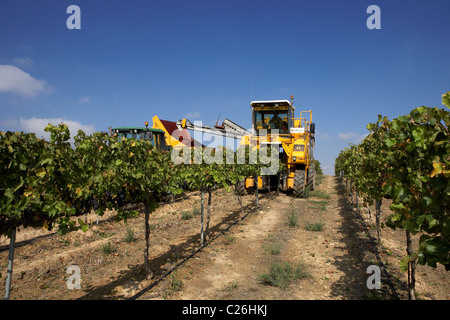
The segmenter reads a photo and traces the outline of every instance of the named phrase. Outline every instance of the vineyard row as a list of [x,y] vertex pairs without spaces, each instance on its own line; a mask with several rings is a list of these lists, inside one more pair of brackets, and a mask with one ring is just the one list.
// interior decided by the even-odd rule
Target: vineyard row
[[[173,152],[157,150],[150,141],[120,138],[99,133],[86,135],[81,129],[74,138],[74,146],[70,142],[70,133],[67,125],[61,124],[56,126],[49,124],[45,129],[50,135],[50,141],[38,138],[33,133],[13,132],[0,132],[0,169],[2,178],[0,182],[0,233],[11,237],[10,254],[5,298],[9,298],[9,287],[11,279],[15,232],[18,227],[31,227],[49,230],[54,229],[60,234],[79,229],[87,232],[89,225],[82,219],[77,217],[93,210],[100,216],[107,210],[116,209],[116,221],[125,220],[138,212],[124,209],[126,204],[143,202],[145,210],[145,230],[146,248],[144,252],[145,270],[151,275],[148,256],[150,227],[149,216],[167,196],[174,196],[186,190],[199,190],[208,193],[206,224],[203,224],[203,209],[201,233],[202,246],[206,238],[209,226],[211,199],[211,189],[222,186],[228,190],[246,177],[260,175],[260,170],[273,165],[267,162],[267,151],[250,151],[249,146],[239,148],[236,152],[222,147],[199,153],[195,148],[191,150],[186,148],[180,150],[182,159],[190,158],[192,160],[179,163],[172,162]],[[278,171],[282,170],[283,166],[277,157]],[[234,157],[236,161],[230,161],[230,156]],[[223,157],[222,161],[217,161],[219,157]]]
[[[379,250],[381,245],[381,230],[380,211],[382,200],[386,198],[392,199],[392,213],[385,222],[388,227],[406,229],[407,255],[400,263],[403,270],[408,270],[409,278],[410,298],[414,300],[414,283],[415,263],[424,264],[434,267],[439,263],[444,265],[446,270],[450,270],[450,178],[450,145],[449,132],[450,116],[448,110],[421,106],[413,110],[407,115],[398,117],[392,120],[379,115],[376,123],[367,124],[368,134],[359,145],[351,145],[340,152],[335,162],[335,174],[345,178],[348,186],[366,206],[375,203]],[[418,249],[414,253],[411,243],[411,236],[420,234]],[[444,105],[450,109],[450,91],[442,96]]]

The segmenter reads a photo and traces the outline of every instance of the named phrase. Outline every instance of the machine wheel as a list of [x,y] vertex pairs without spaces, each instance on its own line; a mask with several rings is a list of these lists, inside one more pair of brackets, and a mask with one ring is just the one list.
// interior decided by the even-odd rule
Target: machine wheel
[[298,170],[295,172],[294,181],[293,192],[294,196],[298,198],[302,198],[304,196],[305,186],[305,171],[303,170]]
[[245,179],[240,181],[236,184],[235,188],[236,188],[237,195],[238,194],[242,196],[246,195],[247,193],[247,192],[245,188]]
[[312,181],[313,179],[311,186],[310,185],[310,190],[313,191],[315,190],[315,182],[316,174],[314,171],[313,176]]
[[313,163],[310,167],[310,169],[308,171],[308,186],[312,192],[315,188],[315,182],[316,174],[314,165]]

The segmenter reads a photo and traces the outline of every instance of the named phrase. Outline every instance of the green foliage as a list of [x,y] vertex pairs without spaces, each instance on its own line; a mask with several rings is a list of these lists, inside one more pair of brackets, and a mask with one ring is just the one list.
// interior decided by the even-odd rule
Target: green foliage
[[321,163],[317,160],[313,160],[314,164],[314,167],[317,175],[323,175],[323,172],[321,167]]
[[446,106],[448,108],[450,108],[450,91],[446,92],[446,93],[442,95],[442,104]]
[[160,198],[168,194],[176,195],[182,191],[180,185],[186,185],[195,190],[210,190],[216,187],[223,187],[229,190],[229,186],[248,176],[261,173],[261,154],[245,147],[236,153],[227,148],[205,149],[198,148],[183,150],[190,158],[190,163],[174,164],[169,153],[155,149],[149,141],[120,138],[99,133],[86,135],[81,129],[74,138],[74,145],[69,142],[71,135],[66,124],[53,125],[49,124],[45,129],[50,135],[50,141],[38,138],[33,134],[18,132],[0,132],[0,172],[2,176],[0,183],[0,234],[9,234],[11,229],[21,225],[49,229],[57,226],[59,235],[77,229],[87,230],[89,226],[81,219],[73,219],[74,216],[81,215],[94,209],[98,215],[102,215],[107,209],[117,209],[117,220],[126,219],[137,212],[121,210],[126,203],[149,203],[151,212],[156,208]]
[[[428,264],[435,267],[438,262],[450,270],[450,219],[449,215],[450,201],[450,154],[449,131],[450,117],[449,112],[443,109],[422,106],[413,110],[407,115],[390,120],[380,115],[377,122],[366,126],[370,133],[359,145],[353,145],[341,152],[335,162],[336,176],[342,171],[354,184],[357,190],[369,204],[386,196],[392,198],[391,208],[394,213],[387,219],[386,226],[405,229],[413,234],[422,232],[417,253],[412,257],[422,264]],[[448,108],[450,91],[443,96],[443,102]]]
[[[214,149],[188,148],[180,150],[188,161],[183,163],[173,163],[172,158],[173,152],[157,150],[149,141],[123,138],[97,133],[86,135],[81,129],[70,144],[69,128],[66,124],[53,125],[49,124],[44,130],[50,133],[50,141],[38,138],[33,134],[18,132],[0,132],[0,173],[2,177],[0,181],[0,234],[10,235],[11,230],[20,226],[50,229],[57,227],[58,234],[64,234],[70,231],[80,229],[87,232],[89,226],[84,220],[76,217],[95,209],[96,214],[101,215],[108,209],[115,209],[117,213],[116,220],[125,220],[139,213],[125,210],[124,206],[129,203],[144,203],[145,211],[145,235],[146,247],[144,254],[146,270],[151,273],[148,262],[149,236],[150,232],[149,215],[158,207],[160,200],[169,195],[175,195],[182,192],[181,186],[209,192],[216,187],[227,189],[246,177],[260,174],[261,168],[273,167],[279,171],[281,167],[278,162],[272,167],[272,154],[270,150],[265,154],[258,149],[250,151],[249,147],[240,148],[239,153],[220,146]],[[128,230],[124,240],[131,243],[134,239],[131,230]],[[115,249],[108,243],[104,248],[105,254]],[[212,201],[208,198],[208,212]],[[199,213],[197,208],[192,214]],[[208,214],[207,227],[210,223]]]
[[51,228],[53,222],[57,221],[61,228],[70,228],[76,223],[70,220],[70,216],[75,213],[70,201],[74,198],[67,186],[72,182],[72,164],[70,160],[73,151],[68,140],[70,135],[66,125],[48,126],[45,130],[51,132],[51,142],[36,138],[34,134],[19,132],[0,132],[0,173],[2,177],[0,184],[0,233],[8,234],[11,229],[21,225],[25,226]]

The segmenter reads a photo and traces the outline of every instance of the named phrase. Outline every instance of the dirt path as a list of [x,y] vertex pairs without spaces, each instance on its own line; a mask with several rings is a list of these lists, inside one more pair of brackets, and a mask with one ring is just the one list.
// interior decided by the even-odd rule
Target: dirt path
[[[383,299],[394,299],[388,283],[392,282],[401,299],[407,299],[405,287],[406,275],[399,270],[398,262],[405,253],[404,233],[400,230],[383,229],[383,251],[380,255],[390,274],[389,279],[382,275],[381,290],[368,290],[366,283],[369,276],[366,271],[369,266],[379,264],[373,247],[345,194],[342,186],[335,177],[325,175],[317,188],[307,199],[296,199],[284,193],[260,193],[260,208],[255,207],[254,195],[242,197],[247,217],[241,223],[224,230],[239,217],[240,207],[234,195],[224,190],[214,191],[210,233],[210,238],[223,234],[138,299],[154,300],[167,299],[179,300],[230,299],[237,300],[310,299],[314,300]],[[143,267],[144,238],[143,233],[143,214],[129,220],[127,224],[114,222],[114,212],[109,212],[96,224],[96,215],[89,215],[88,220],[94,223],[87,233],[76,232],[63,236],[41,230],[19,230],[14,266],[11,299],[122,299],[131,297],[170,270],[199,247],[200,214],[200,192],[192,192],[173,203],[162,204],[151,216],[151,265],[155,273],[156,279],[147,279]],[[420,299],[450,299],[450,281],[447,273],[441,265],[435,269],[419,265],[416,287]],[[275,264],[282,266],[289,265],[303,272],[301,279],[291,279],[282,286],[270,285],[267,276]],[[67,267],[74,264],[81,268],[81,290],[67,289]],[[5,275],[8,254],[6,237],[0,238],[0,274]],[[363,215],[370,232],[375,237],[374,221]],[[389,214],[389,202],[383,203],[383,218]],[[125,241],[125,235],[131,230],[134,236],[133,241]],[[4,290],[4,277],[0,277],[0,292]]]
[[[258,213],[248,217],[242,225],[237,227],[219,244],[214,244],[202,253],[202,256],[187,265],[177,276],[183,283],[183,288],[170,298],[177,299],[366,299],[369,291],[366,286],[367,275],[366,270],[369,265],[374,264],[375,257],[370,251],[370,246],[361,229],[349,215],[345,214],[340,203],[336,183],[332,177],[327,177],[309,199],[295,199],[282,193],[268,203],[264,203]],[[301,262],[309,276],[293,282],[285,289],[264,284],[260,279],[260,274],[268,273],[273,262],[287,262],[294,266]],[[288,215],[292,211],[298,216],[298,225],[293,227],[288,225]],[[324,224],[321,231],[306,231],[306,226],[314,223]]]

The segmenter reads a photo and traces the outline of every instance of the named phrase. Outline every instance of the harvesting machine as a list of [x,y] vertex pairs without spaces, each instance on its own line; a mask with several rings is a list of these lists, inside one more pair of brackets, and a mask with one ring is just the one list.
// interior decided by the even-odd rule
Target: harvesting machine
[[252,109],[252,134],[241,137],[241,145],[247,145],[253,148],[259,148],[265,145],[272,145],[273,149],[279,152],[279,158],[285,166],[285,171],[278,175],[265,175],[259,176],[256,183],[254,177],[248,177],[238,184],[238,191],[242,194],[253,190],[257,187],[259,189],[269,189],[274,186],[283,191],[293,191],[294,197],[304,197],[306,187],[314,191],[315,185],[315,173],[313,153],[315,142],[315,125],[312,121],[312,111],[301,111],[298,118],[294,117],[293,95],[290,100],[280,100],[252,101],[250,105]]

